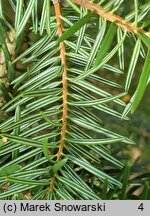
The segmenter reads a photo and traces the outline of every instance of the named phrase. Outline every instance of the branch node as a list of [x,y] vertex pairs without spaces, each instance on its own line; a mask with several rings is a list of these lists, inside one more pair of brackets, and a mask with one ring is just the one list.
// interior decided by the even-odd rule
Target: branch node
[[52,0],[52,1],[54,5],[60,3],[62,1],[60,0]]

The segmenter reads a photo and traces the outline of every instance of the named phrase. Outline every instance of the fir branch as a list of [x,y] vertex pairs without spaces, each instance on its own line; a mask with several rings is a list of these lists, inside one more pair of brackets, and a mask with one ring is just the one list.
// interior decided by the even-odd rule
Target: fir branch
[[[62,155],[63,150],[65,142],[65,137],[67,129],[67,111],[68,113],[67,96],[68,92],[67,85],[67,68],[66,64],[65,47],[64,42],[60,42],[60,53],[61,63],[63,66],[62,83],[62,94],[63,104],[62,121],[62,126],[61,131],[60,142],[57,154],[57,160],[60,160]],[[58,35],[59,39],[62,35],[63,33],[63,25],[60,17],[61,17],[60,5],[59,0],[57,1],[53,1],[54,5],[55,12],[57,25],[58,25]],[[54,187],[56,175],[54,175],[51,180],[50,186],[50,190],[53,190],[53,185]]]
[[[60,54],[61,62],[64,68],[63,74],[62,77],[63,92],[62,96],[63,100],[63,107],[62,124],[62,128],[61,132],[60,145],[59,150],[57,155],[57,159],[58,161],[61,157],[61,156],[63,149],[65,141],[65,137],[67,125],[67,113],[68,109],[67,104],[67,91],[68,93],[67,86],[67,68],[66,64],[65,47],[64,42],[60,42]],[[60,18],[61,14],[60,9],[60,4],[58,3],[57,2],[54,6],[55,9],[56,19],[58,26],[58,35],[60,38],[63,33],[63,26]]]
[[[93,16],[93,9],[89,12],[81,6],[80,8],[71,0],[45,0],[41,1],[35,0],[28,0],[26,4],[19,7],[20,1],[16,0],[10,9],[15,11],[15,19],[16,23],[14,31],[17,32],[16,44],[23,44],[23,48],[18,51],[14,50],[17,55],[15,60],[11,58],[6,48],[3,64],[13,60],[12,67],[15,63],[16,78],[10,81],[10,85],[14,90],[7,103],[3,106],[3,110],[10,113],[7,119],[0,124],[0,161],[1,165],[0,186],[0,199],[26,199],[26,193],[30,193],[29,199],[67,200],[72,199],[84,199],[88,200],[95,199],[112,199],[131,198],[137,178],[129,182],[133,185],[130,192],[125,193],[128,185],[127,168],[123,169],[124,165],[128,164],[122,152],[125,145],[131,145],[135,143],[117,132],[110,130],[105,116],[109,115],[114,118],[128,120],[127,114],[130,109],[134,111],[142,97],[149,80],[149,55],[150,40],[146,35],[137,31],[138,40],[133,33],[126,37],[127,30],[121,30],[115,20],[112,24],[107,22],[108,18],[100,16]],[[148,27],[149,23],[147,19],[148,7],[142,4],[140,11],[136,4],[136,20],[134,11],[119,22],[125,25],[125,20],[132,20],[131,27],[141,24],[142,19],[144,27]],[[129,101],[130,96],[126,94],[135,80],[134,78],[138,62],[144,65],[138,86],[134,94],[131,98],[129,106],[124,103]],[[124,9],[125,13],[125,7],[120,7],[122,0],[100,1],[94,1],[104,3],[103,11],[112,16],[112,12]],[[149,181],[149,176],[142,173],[138,180],[140,187],[144,180]],[[148,198],[147,193],[149,185],[145,184],[141,197]],[[9,21],[3,20],[2,24],[8,32]],[[122,76],[126,79],[126,83],[122,84]],[[125,48],[128,52],[128,58],[125,57]],[[8,17],[7,13],[2,7],[2,11]],[[53,2],[54,6],[50,7],[50,2]],[[8,92],[2,87],[3,93]],[[29,31],[24,31],[26,25]],[[32,11],[30,6],[33,2]],[[7,34],[3,33],[6,39]],[[4,49],[4,42],[1,47]],[[131,166],[131,170],[136,169]]]
[[111,11],[105,11],[102,7],[95,3],[93,3],[88,0],[73,0],[73,2],[89,10],[93,10],[92,11],[100,16],[106,20],[109,20],[107,21],[113,22],[118,26],[128,31],[129,32],[136,34],[139,32],[144,34],[148,37],[150,38],[150,33],[145,31],[141,28],[137,28],[134,24],[131,23],[126,21],[126,20],[119,16],[115,14],[110,12]]

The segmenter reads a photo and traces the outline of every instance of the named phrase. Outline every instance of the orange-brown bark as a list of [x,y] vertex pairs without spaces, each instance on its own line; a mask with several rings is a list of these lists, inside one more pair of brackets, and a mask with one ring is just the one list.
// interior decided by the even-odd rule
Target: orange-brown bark
[[102,7],[97,4],[93,3],[88,0],[73,0],[73,2],[89,10],[95,11],[93,12],[97,14],[98,14],[98,15],[107,20],[111,22],[115,22],[117,26],[118,26],[128,31],[129,32],[135,33],[136,34],[138,32],[144,33],[146,35],[150,38],[150,33],[146,32],[142,29],[140,28],[136,28],[136,26],[132,23],[128,22],[121,17],[113,13],[105,11]]
[[[62,98],[63,102],[62,121],[62,126],[61,130],[60,141],[58,150],[57,155],[57,160],[60,160],[62,155],[63,150],[65,143],[65,139],[67,128],[67,110],[68,112],[67,97],[68,92],[67,85],[67,70],[66,61],[65,50],[65,46],[64,42],[60,42],[60,51],[61,65],[63,65],[62,83]],[[58,38],[59,36],[60,38],[63,33],[63,27],[62,22],[60,16],[61,18],[61,11],[59,1],[55,2],[54,1],[54,5],[56,20],[58,27]],[[54,175],[51,179],[49,190],[50,191],[52,191],[55,184],[56,179],[56,175]]]
[[[61,157],[63,149],[65,142],[65,138],[67,127],[67,112],[68,108],[67,103],[67,91],[68,93],[67,86],[67,69],[66,64],[65,47],[64,42],[61,42],[60,45],[60,53],[61,63],[63,66],[62,82],[63,90],[62,96],[63,102],[63,108],[62,121],[62,125],[60,141],[59,149],[57,155],[57,159],[58,161]],[[55,11],[57,24],[58,24],[58,35],[60,38],[63,33],[63,27],[62,22],[60,17],[61,15],[60,9],[60,5],[61,4],[58,3],[54,4]]]

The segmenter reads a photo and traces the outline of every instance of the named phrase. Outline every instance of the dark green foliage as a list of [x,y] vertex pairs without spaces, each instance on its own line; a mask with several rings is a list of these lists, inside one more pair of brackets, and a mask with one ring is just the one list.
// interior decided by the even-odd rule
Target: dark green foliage
[[[13,19],[13,25],[9,20],[9,14],[2,1],[0,1],[0,10],[2,33],[0,40],[1,47],[4,52],[10,82],[10,87],[5,95],[8,102],[3,106],[3,110],[8,113],[8,118],[0,126],[2,140],[7,137],[8,141],[0,144],[0,162],[1,166],[0,183],[0,199],[27,199],[22,193],[29,192],[32,199],[133,199],[132,192],[143,184],[143,176],[136,187],[136,178],[129,181],[130,166],[126,158],[122,157],[124,146],[135,144],[132,140],[106,127],[103,118],[104,113],[122,121],[129,120],[126,113],[135,111],[149,81],[149,61],[150,55],[148,50],[149,38],[142,35],[136,36],[112,24],[91,12],[74,4],[71,0],[67,0],[65,4],[61,4],[62,20],[64,28],[63,34],[59,39],[57,33],[58,25],[55,18],[54,7],[48,0],[43,0],[41,5],[38,0],[21,1],[7,0]],[[60,58],[60,44],[63,40],[65,47],[65,53],[67,61],[68,98],[67,129],[65,137],[65,144],[61,159],[56,161],[61,136],[63,103],[62,92],[62,76],[64,68]],[[135,68],[140,56],[142,59],[143,69],[138,85],[133,97],[128,105],[122,100],[129,93],[130,86],[134,79]],[[16,31],[16,58],[12,59],[7,46],[6,37],[11,28]],[[94,1],[102,4],[107,11],[121,13],[120,7],[124,1],[109,1]],[[147,4],[143,4],[136,16],[135,22],[137,26],[142,22],[148,12]],[[149,199],[149,176],[140,197],[144,199]],[[129,52],[130,64],[126,63],[126,56],[125,51],[128,40],[135,44]],[[126,20],[133,21],[137,8],[126,16]],[[51,182],[55,176],[55,183],[50,191]],[[8,184],[8,189],[4,191],[3,184]],[[4,95],[5,87],[1,83],[1,89]],[[121,76],[126,82],[120,82]],[[12,171],[6,170],[13,167]],[[135,168],[133,164],[131,171]],[[113,150],[117,153],[112,154]],[[145,10],[145,16],[142,15]],[[131,187],[128,189],[129,183]]]

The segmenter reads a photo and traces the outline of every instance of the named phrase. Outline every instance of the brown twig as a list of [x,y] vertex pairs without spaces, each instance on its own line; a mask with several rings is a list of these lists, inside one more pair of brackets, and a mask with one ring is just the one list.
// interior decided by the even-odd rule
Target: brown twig
[[[67,95],[68,91],[67,86],[67,68],[66,64],[65,47],[64,42],[61,42],[60,45],[60,54],[61,62],[63,66],[63,72],[62,79],[63,91],[62,95],[63,103],[63,107],[62,124],[61,135],[59,149],[57,155],[57,159],[58,161],[61,157],[61,156],[65,141],[65,138],[67,126],[67,113],[68,109],[67,102]],[[63,26],[60,17],[61,16],[60,9],[60,4],[58,3],[54,5],[55,9],[56,16],[56,20],[58,25],[58,35],[60,38],[63,33]]]
[[[65,47],[64,42],[61,42],[60,45],[60,53],[61,63],[63,66],[62,83],[63,88],[62,91],[63,106],[62,119],[62,124],[60,140],[59,146],[57,154],[57,161],[61,159],[63,150],[65,143],[65,139],[67,127],[67,114],[68,110],[67,99],[67,95],[68,91],[67,86],[67,68],[66,64]],[[53,0],[55,12],[57,25],[58,25],[58,37],[62,37],[61,36],[63,33],[63,27],[62,22],[60,16],[61,18],[60,4],[60,0]],[[51,179],[49,190],[50,191],[52,191],[55,184],[56,176],[55,174]]]
[[73,2],[89,10],[95,11],[93,12],[97,14],[98,14],[98,15],[107,20],[111,22],[115,22],[117,26],[118,26],[128,31],[129,32],[136,34],[138,32],[144,33],[146,35],[150,38],[150,33],[146,32],[142,29],[141,28],[137,28],[133,23],[128,22],[121,17],[113,13],[105,11],[102,7],[95,3],[93,3],[88,0],[73,0]]

